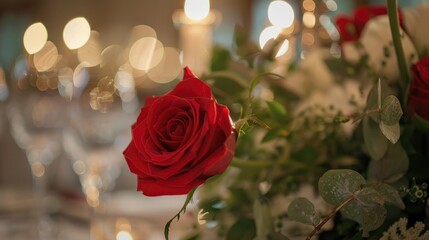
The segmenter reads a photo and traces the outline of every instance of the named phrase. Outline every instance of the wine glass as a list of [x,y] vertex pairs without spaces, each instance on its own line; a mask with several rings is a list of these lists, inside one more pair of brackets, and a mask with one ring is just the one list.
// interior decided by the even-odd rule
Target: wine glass
[[136,111],[138,107],[138,101],[133,89],[128,88],[126,94],[129,98],[123,98],[125,90],[121,88],[115,80],[105,77],[93,84],[89,84],[89,88],[82,95],[79,99],[75,99],[71,104],[68,127],[64,130],[63,137],[63,143],[64,149],[70,160],[75,173],[79,176],[80,182],[88,204],[92,208],[91,229],[92,239],[99,239],[100,237],[112,235],[106,227],[102,217],[104,213],[104,202],[113,188],[116,180],[119,176],[121,167],[123,166],[125,161],[122,154],[131,137],[131,126],[136,118]]
[[10,125],[10,131],[12,136],[19,147],[25,151],[28,162],[30,166],[33,182],[33,189],[38,222],[37,229],[38,238],[44,240],[53,238],[53,226],[48,213],[49,202],[47,202],[48,191],[49,173],[48,169],[52,164],[62,153],[61,135],[64,124],[64,117],[65,103],[56,88],[57,79],[56,75],[51,72],[38,72],[26,69],[27,71],[18,78],[15,73],[12,77],[13,82],[11,98],[7,107],[7,114]]

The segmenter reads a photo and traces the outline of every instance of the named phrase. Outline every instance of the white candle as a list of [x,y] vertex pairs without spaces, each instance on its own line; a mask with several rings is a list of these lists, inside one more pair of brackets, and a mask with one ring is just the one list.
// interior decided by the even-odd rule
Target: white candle
[[212,37],[212,28],[217,19],[216,14],[212,11],[210,11],[210,5],[209,0],[185,0],[185,11],[179,10],[174,13],[173,18],[174,23],[179,27],[180,41],[181,48],[183,52],[183,65],[189,67],[196,75],[200,75],[203,73],[208,71],[211,59]]

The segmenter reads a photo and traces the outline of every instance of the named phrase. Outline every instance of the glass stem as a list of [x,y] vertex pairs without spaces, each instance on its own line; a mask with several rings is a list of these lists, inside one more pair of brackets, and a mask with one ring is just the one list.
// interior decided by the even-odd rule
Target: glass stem
[[45,202],[47,194],[47,178],[46,174],[36,175],[33,172],[32,176],[33,180],[33,188],[35,200],[36,208],[37,225],[37,229],[38,239],[43,240],[47,240],[52,239],[51,232],[51,220],[48,211],[47,207],[47,203]]

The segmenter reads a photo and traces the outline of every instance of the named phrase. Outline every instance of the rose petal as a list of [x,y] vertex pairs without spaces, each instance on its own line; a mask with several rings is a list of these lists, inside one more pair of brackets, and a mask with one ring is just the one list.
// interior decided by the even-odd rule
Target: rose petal
[[193,73],[191,76],[190,69],[188,72],[185,67],[185,72],[183,80],[177,84],[177,85],[172,91],[167,94],[185,98],[195,98],[200,97],[213,99],[213,95],[212,95],[210,87],[205,83],[194,76]]

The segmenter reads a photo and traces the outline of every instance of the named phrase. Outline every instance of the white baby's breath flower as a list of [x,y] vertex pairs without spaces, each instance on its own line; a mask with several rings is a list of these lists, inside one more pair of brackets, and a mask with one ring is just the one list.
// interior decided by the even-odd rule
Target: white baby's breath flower
[[387,231],[383,233],[383,236],[379,239],[382,240],[405,240],[403,239],[410,240],[425,240],[429,239],[429,231],[425,231],[425,227],[424,223],[420,222],[415,222],[417,223],[413,226],[415,227],[407,228],[408,219],[404,218],[401,218],[390,227]]
[[[361,35],[360,42],[368,55],[370,64],[379,76],[386,77],[389,82],[393,82],[399,80],[399,71],[396,58],[396,54],[394,49],[388,16],[384,15],[372,18],[365,26]],[[408,69],[411,69],[411,64],[414,64],[418,59],[417,52],[409,36],[401,29],[401,37],[404,53],[407,63]]]

